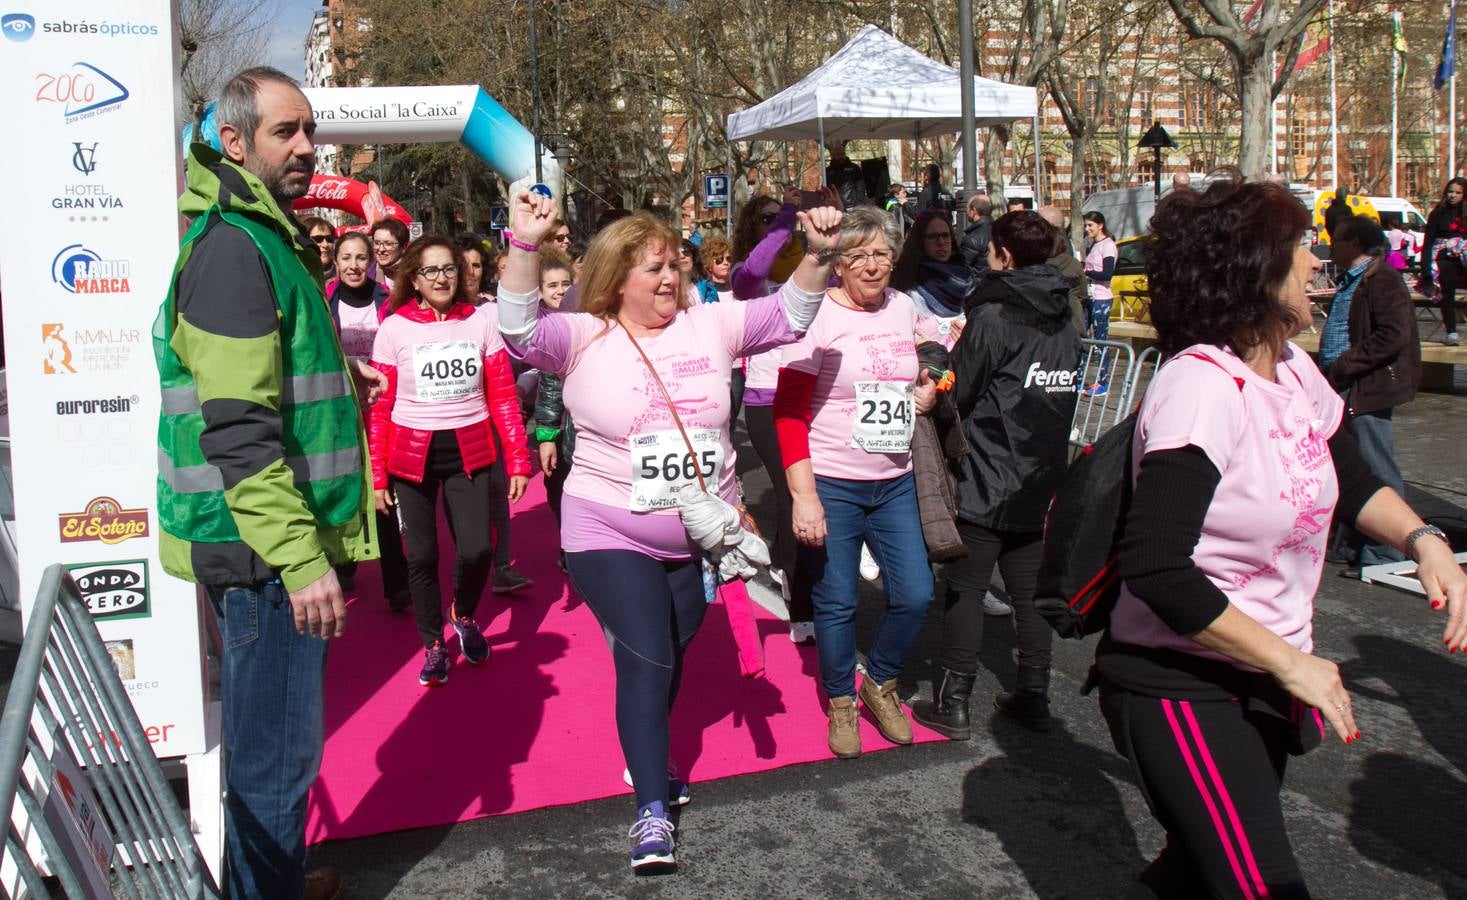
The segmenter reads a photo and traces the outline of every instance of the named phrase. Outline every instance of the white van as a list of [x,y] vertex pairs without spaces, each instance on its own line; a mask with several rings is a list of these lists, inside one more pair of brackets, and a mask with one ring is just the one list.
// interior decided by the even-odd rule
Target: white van
[[1423,246],[1426,223],[1425,216],[1409,200],[1393,197],[1369,197],[1368,199],[1377,211],[1382,228],[1389,233],[1394,227],[1407,234],[1409,240],[1402,240],[1402,246],[1392,247],[1402,251],[1408,262],[1414,264],[1419,256]]

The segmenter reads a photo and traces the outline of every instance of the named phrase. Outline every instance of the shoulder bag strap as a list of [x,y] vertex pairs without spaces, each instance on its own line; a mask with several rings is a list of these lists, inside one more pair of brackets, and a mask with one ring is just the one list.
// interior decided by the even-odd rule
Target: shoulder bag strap
[[[674,402],[649,358],[629,329],[623,324],[623,329],[632,345],[636,349],[662,394],[667,405],[669,413],[685,443],[691,458],[696,461],[698,456],[678,414]],[[700,469],[696,473],[699,487],[706,493],[708,489]]]

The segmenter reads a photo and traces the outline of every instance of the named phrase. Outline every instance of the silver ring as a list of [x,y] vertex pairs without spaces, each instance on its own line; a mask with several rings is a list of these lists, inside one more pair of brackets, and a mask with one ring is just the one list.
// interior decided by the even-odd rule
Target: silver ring
[[1348,704],[1342,703],[1336,705],[1336,710],[1343,712],[1346,708]]

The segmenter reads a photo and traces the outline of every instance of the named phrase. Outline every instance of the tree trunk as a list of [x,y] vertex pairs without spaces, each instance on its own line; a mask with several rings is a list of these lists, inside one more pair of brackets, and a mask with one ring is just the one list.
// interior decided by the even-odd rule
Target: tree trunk
[[1269,123],[1273,75],[1267,55],[1260,53],[1255,56],[1239,58],[1238,78],[1241,96],[1241,122],[1239,152],[1239,167],[1246,179],[1261,180],[1267,176],[1270,147],[1270,132]]
[[1083,233],[1082,207],[1085,196],[1085,177],[1090,139],[1090,127],[1087,125],[1071,133],[1072,145],[1071,183],[1069,216],[1070,222],[1070,242],[1073,247],[1082,247]]
[[996,211],[1002,211],[1005,206],[1004,186],[1004,158],[1010,135],[1007,125],[996,125],[990,127],[984,153],[984,174],[988,194]]

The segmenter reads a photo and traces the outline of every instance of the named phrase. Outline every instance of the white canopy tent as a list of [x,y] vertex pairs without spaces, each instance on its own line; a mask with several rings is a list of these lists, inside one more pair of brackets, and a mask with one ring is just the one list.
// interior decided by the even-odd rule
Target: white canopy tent
[[[958,133],[961,128],[961,77],[958,70],[926,57],[875,26],[867,25],[823,64],[796,83],[752,108],[731,114],[727,121],[730,140],[818,140],[822,145],[833,140],[880,139],[911,139]],[[1022,119],[1038,120],[1037,90],[975,76],[975,118],[979,128]]]

